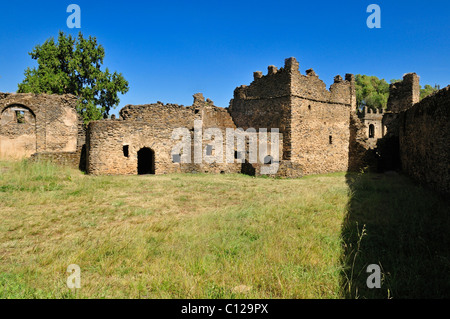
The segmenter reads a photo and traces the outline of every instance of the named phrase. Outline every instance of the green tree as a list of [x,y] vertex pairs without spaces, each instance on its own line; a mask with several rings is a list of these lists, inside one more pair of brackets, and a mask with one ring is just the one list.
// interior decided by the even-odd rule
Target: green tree
[[37,45],[29,54],[38,64],[37,68],[26,68],[25,73],[25,79],[18,86],[18,93],[72,94],[80,98],[76,110],[83,116],[85,123],[107,117],[111,108],[115,108],[120,102],[118,93],[125,94],[128,90],[128,83],[120,72],[111,73],[108,68],[101,70],[105,54],[104,48],[98,44],[95,37],[84,38],[80,31],[77,39],[60,31],[57,42],[53,38],[47,39],[43,45]]
[[[384,109],[387,107],[387,103],[389,95],[389,84],[383,79],[379,79],[375,76],[361,75],[359,74],[355,76],[355,80],[357,100],[357,107],[360,108],[366,106],[372,109]],[[421,100],[432,93],[438,90],[438,87],[433,87],[427,84],[423,89],[420,85],[420,98]],[[390,80],[391,84],[402,81],[401,79],[394,79]]]
[[420,94],[420,100],[428,96],[439,89],[436,87],[437,86],[433,87],[430,85],[426,84],[424,88],[421,87]]
[[383,79],[379,79],[375,76],[371,76],[358,74],[355,77],[357,104],[358,108],[366,106],[372,109],[385,109],[387,105],[387,102],[389,94],[389,84]]

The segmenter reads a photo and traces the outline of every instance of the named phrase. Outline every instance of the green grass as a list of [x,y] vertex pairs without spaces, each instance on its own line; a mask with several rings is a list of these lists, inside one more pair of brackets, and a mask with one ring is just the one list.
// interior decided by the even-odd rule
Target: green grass
[[[76,171],[47,164],[23,162],[0,162],[0,298],[348,298],[363,297],[372,298],[403,297],[406,293],[396,284],[403,284],[405,278],[404,260],[388,263],[400,254],[413,254],[410,259],[416,263],[406,274],[416,273],[428,279],[423,267],[435,264],[447,273],[432,271],[434,289],[425,290],[431,297],[438,293],[448,293],[449,284],[440,284],[438,279],[448,275],[448,213],[448,203],[401,176],[335,173],[288,180],[284,179],[256,178],[238,174],[233,175],[179,174],[160,176],[88,176]],[[364,288],[366,275],[362,270],[370,263],[379,263],[383,266],[383,288],[375,291]],[[81,266],[81,289],[73,291],[67,288],[67,268],[71,263]],[[433,224],[436,234],[417,243],[410,235],[422,235]],[[412,216],[428,226],[417,226],[416,233],[410,229],[415,223],[403,224]],[[400,236],[406,246],[390,248],[388,244]],[[409,293],[419,295],[424,293],[421,283]],[[420,254],[427,248],[435,251],[425,256],[414,254],[418,246]],[[364,224],[367,234],[361,238],[357,234]]]

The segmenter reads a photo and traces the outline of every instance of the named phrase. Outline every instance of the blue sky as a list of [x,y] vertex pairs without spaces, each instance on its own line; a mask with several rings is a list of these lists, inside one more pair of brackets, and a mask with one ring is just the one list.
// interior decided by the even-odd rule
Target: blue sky
[[[450,1],[359,0],[339,1],[194,1],[102,1],[10,1],[3,3],[0,15],[0,92],[13,92],[17,90],[17,84],[23,80],[25,67],[37,65],[28,54],[36,44],[42,43],[50,37],[57,37],[59,30],[75,35],[80,31],[86,36],[94,35],[107,51],[104,66],[113,71],[121,72],[130,84],[130,91],[121,98],[121,103],[114,113],[127,104],[144,104],[158,101],[191,105],[193,93],[201,92],[221,107],[227,107],[235,87],[252,82],[254,71],[267,72],[267,65],[283,66],[285,58],[293,56],[299,60],[301,73],[312,67],[329,87],[335,75],[348,73],[374,75],[387,80],[401,78],[404,73],[415,72],[421,77],[421,84],[439,84],[442,88],[450,83],[450,50],[449,23]],[[381,6],[381,29],[370,29],[366,26],[367,6],[373,3]],[[81,29],[68,29],[66,7],[73,2],[81,7]]]

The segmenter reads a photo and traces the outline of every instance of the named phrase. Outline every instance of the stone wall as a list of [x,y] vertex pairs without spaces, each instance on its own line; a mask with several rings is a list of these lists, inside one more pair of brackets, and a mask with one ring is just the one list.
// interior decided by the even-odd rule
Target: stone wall
[[350,134],[349,130],[350,124],[350,113],[352,109],[352,92],[354,85],[353,76],[347,75],[345,81],[338,75],[328,91],[326,88],[325,83],[318,78],[314,71],[309,69],[306,76],[297,72],[293,73],[292,91],[291,146],[291,160],[302,165],[304,174],[315,174],[348,170],[348,163]]
[[396,113],[407,110],[415,103],[419,102],[420,98],[420,91],[419,76],[415,73],[409,73],[404,75],[402,81],[391,84],[389,91],[390,91],[387,106],[387,111],[390,111]]
[[[205,101],[202,94],[195,94],[194,99],[194,104],[188,107],[172,104],[164,104],[160,103],[134,106],[129,105],[120,111],[121,120],[106,120],[91,122],[88,129],[87,148],[87,170],[89,174],[133,175],[139,173],[139,152],[145,148],[151,150],[151,160],[153,168],[150,174],[162,174],[188,172],[219,173],[238,173],[241,169],[241,164],[213,163],[209,164],[203,161],[198,164],[194,164],[194,124],[196,119],[202,121],[202,130],[209,128],[215,128],[219,129],[224,138],[222,149],[226,150],[226,128],[236,128],[227,110],[216,107],[211,100]],[[174,161],[171,150],[181,141],[172,139],[173,130],[178,128],[188,129],[190,135],[191,145],[191,164]],[[205,157],[207,146],[212,144],[210,140],[202,140],[202,153]],[[213,148],[210,155],[215,156],[215,152]]]
[[82,124],[76,110],[76,106],[77,98],[71,95],[21,94],[16,94],[0,93],[0,157],[17,159],[19,158],[28,157],[37,152],[74,152],[81,148],[83,141],[83,136],[79,137],[79,131],[82,130]]
[[[89,123],[86,145],[87,147],[87,173],[97,175],[103,174],[116,175],[138,174],[138,151],[145,147],[149,148],[155,152],[155,168],[157,174],[169,173],[175,171],[174,167],[167,164],[171,162],[170,153],[172,144],[170,141],[171,130],[164,125],[156,125],[140,121],[125,121],[103,120]],[[124,147],[128,149],[128,155],[124,151]]]
[[121,109],[119,113],[122,120],[131,120],[139,122],[152,122],[160,124],[167,127],[193,127],[193,123],[192,119],[194,116],[195,109],[192,107],[184,107],[183,105],[171,104],[165,104],[158,102],[153,104],[139,105],[128,105]]
[[[148,174],[188,173],[233,173],[246,172],[249,156],[249,138],[244,139],[245,150],[238,149],[236,139],[232,141],[233,145],[230,149],[233,163],[226,163],[228,128],[236,134],[236,127],[227,109],[216,107],[210,99],[205,100],[202,94],[194,94],[194,105],[186,107],[172,104],[164,104],[160,103],[136,106],[127,105],[121,112],[120,120],[106,120],[91,122],[88,128],[87,137],[87,173],[95,175],[107,174],[114,175],[131,175],[143,173],[139,169],[142,157],[141,150],[149,149],[150,158],[145,160],[152,167]],[[172,139],[174,129],[185,129],[190,140],[190,148],[180,151],[175,157],[179,156],[177,161],[172,152],[175,146],[180,143],[181,139]],[[301,176],[302,172],[301,166],[291,163],[281,162],[279,173],[272,176],[295,177]],[[259,163],[250,165],[254,175],[258,175],[262,167],[271,165],[261,163],[259,156],[259,138],[255,139]],[[212,129],[224,138],[221,145],[222,150],[216,148],[215,135],[211,139],[204,135]],[[194,140],[196,136],[200,136],[200,146],[202,157],[199,164],[195,154]],[[271,131],[267,135],[267,155],[273,155]],[[180,163],[181,158],[187,150],[191,152],[190,163]],[[282,154],[283,140],[281,136],[278,153]],[[216,156],[221,160],[212,160]],[[201,128],[201,135],[197,133]]]
[[[191,148],[191,160],[192,164],[175,162],[172,156],[172,149],[181,140],[172,140],[172,129],[165,126],[156,124],[136,121],[118,121],[104,120],[90,123],[88,130],[87,149],[87,173],[95,175],[135,175],[139,173],[138,169],[139,163],[139,153],[142,149],[147,148],[154,152],[152,161],[154,166],[154,171],[148,173],[157,175],[173,173],[191,173],[195,172],[210,173],[236,173],[240,171],[240,164],[215,163],[209,164],[202,162],[202,164],[194,164],[194,152]],[[203,155],[205,155],[205,150],[208,142],[203,140],[202,147]],[[193,142],[193,132],[190,132],[191,138]],[[223,146],[225,150],[225,142]]]
[[254,72],[254,80],[249,86],[243,85],[235,89],[234,93],[234,97],[231,101],[229,111],[237,127],[245,129],[252,127],[256,129],[265,128],[269,129],[274,128],[278,128],[284,131],[289,122],[290,104],[290,87],[291,75],[287,70],[282,68],[279,71],[275,66],[270,66],[268,74],[264,77],[261,72]]
[[450,195],[450,90],[450,86],[447,87],[422,100],[404,112],[400,113],[399,122],[400,155],[402,170],[415,179],[427,185],[441,193]]
[[86,158],[82,158],[81,150],[74,152],[48,152],[36,153],[30,156],[30,160],[38,162],[41,161],[48,161],[61,166],[66,166],[71,168],[83,170],[84,165],[83,161]]

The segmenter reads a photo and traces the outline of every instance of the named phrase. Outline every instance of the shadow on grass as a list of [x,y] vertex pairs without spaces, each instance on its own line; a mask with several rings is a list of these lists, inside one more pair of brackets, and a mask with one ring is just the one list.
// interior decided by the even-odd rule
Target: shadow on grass
[[[363,174],[349,173],[345,176],[351,192],[349,197],[348,210],[341,234],[344,245],[342,260],[344,267],[341,275],[344,297],[351,298],[450,298],[450,202],[433,192],[413,183],[408,177],[392,172],[382,174]],[[366,282],[369,275],[366,271],[369,264],[378,264],[381,268],[381,289],[368,289]]]

